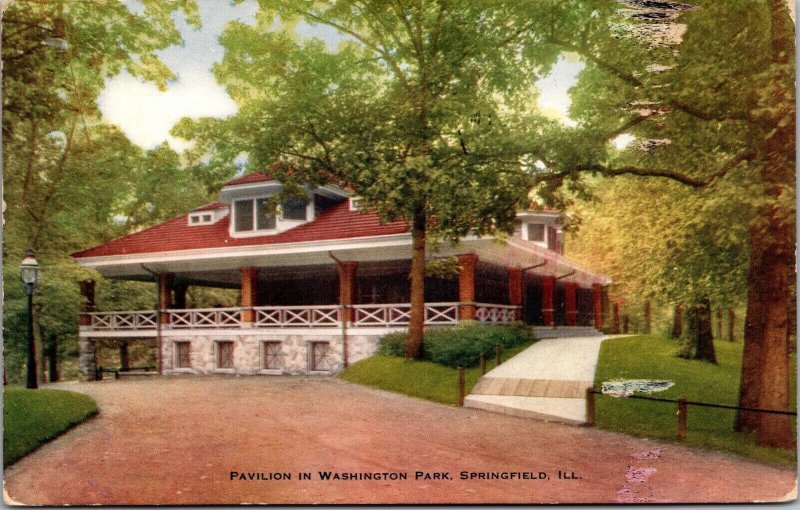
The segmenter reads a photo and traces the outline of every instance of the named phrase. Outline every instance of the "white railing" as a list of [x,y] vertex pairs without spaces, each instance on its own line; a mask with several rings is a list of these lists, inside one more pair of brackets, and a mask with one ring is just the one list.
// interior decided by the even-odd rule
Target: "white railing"
[[120,311],[118,312],[93,312],[85,314],[91,318],[91,328],[97,330],[132,330],[153,329],[157,327],[157,312],[153,311]]
[[482,303],[475,303],[475,317],[478,322],[503,323],[508,323],[517,320],[517,311],[521,307],[510,305],[506,305]]
[[[377,304],[353,305],[354,314],[353,321],[353,326],[406,326],[410,321],[411,304],[407,303],[397,303],[393,304]],[[457,324],[459,315],[459,303],[428,303],[425,307],[425,324],[431,325],[448,324]]]
[[240,327],[242,323],[242,308],[208,308],[206,309],[192,309],[178,310],[170,309],[165,312],[169,318],[168,327],[176,329],[213,328],[231,328]]
[[[279,327],[336,327],[341,325],[339,315],[341,307],[337,305],[317,306],[263,306],[253,307],[253,327],[260,328]],[[202,309],[167,310],[163,312],[167,319],[163,325],[165,329],[237,328],[250,324],[244,322],[245,308],[208,308]],[[481,303],[441,302],[437,303],[426,303],[424,319],[426,325],[453,325],[459,323],[459,306],[472,304],[475,308],[475,318],[478,322],[495,323],[507,323],[516,321],[518,306]],[[408,302],[388,304],[363,304],[350,306],[352,313],[353,327],[385,327],[406,326],[410,323],[411,306]],[[155,330],[158,326],[158,311],[130,311],[126,312],[94,312],[86,314],[91,317],[90,328],[96,330]]]
[[254,307],[255,315],[254,326],[259,327],[330,327],[339,325],[339,305],[323,305],[321,306],[264,306]]

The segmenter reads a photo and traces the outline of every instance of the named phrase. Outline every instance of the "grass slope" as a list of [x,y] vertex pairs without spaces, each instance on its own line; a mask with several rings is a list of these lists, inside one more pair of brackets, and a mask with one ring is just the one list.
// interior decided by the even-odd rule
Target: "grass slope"
[[[656,336],[637,336],[608,340],[602,344],[594,385],[599,390],[602,382],[617,379],[661,379],[674,381],[675,385],[666,391],[658,392],[652,396],[674,399],[684,397],[692,401],[733,405],[737,405],[742,353],[742,344],[723,341],[715,342],[718,365],[694,360],[685,360],[673,356],[678,346],[675,341]],[[789,465],[796,465],[795,452],[756,446],[754,435],[741,435],[732,431],[736,411],[693,406],[688,407],[687,434],[683,444],[723,450],[760,460]],[[596,425],[602,428],[633,435],[675,441],[677,427],[676,404],[597,396]],[[795,374],[795,360],[793,356],[792,361],[791,402],[796,409]]]
[[[352,365],[339,376],[343,379],[355,383],[450,405],[458,405],[458,370],[427,361],[413,361],[398,357],[375,355]],[[481,375],[479,367],[465,369],[465,393],[469,393]],[[515,355],[531,345],[527,344],[504,351],[501,357],[503,361]],[[494,356],[487,363],[487,371],[494,367]]]
[[3,463],[4,467],[12,464],[41,445],[53,439],[72,427],[88,419],[98,412],[97,404],[92,398],[86,395],[66,391],[45,389],[33,390],[11,387],[5,387],[3,394],[4,405],[3,414]]

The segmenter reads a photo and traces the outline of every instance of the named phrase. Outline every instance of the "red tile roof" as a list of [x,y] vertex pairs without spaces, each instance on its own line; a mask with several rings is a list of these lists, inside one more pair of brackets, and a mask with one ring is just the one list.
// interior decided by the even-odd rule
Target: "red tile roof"
[[276,180],[270,176],[263,172],[252,172],[235,178],[231,180],[226,182],[223,187],[246,184],[260,182],[266,182]]
[[348,200],[344,200],[319,214],[315,220],[278,234],[241,238],[234,238],[229,235],[230,215],[211,225],[189,226],[186,213],[163,223],[129,235],[118,238],[96,247],[71,254],[74,258],[167,252],[185,250],[258,245],[269,245],[300,242],[359,238],[404,233],[408,231],[407,223],[402,220],[382,225],[376,214],[351,211]]

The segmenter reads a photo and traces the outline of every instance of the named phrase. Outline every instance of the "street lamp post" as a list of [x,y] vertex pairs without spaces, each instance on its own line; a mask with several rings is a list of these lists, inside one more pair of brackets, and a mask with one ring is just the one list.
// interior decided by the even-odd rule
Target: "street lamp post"
[[33,330],[33,303],[32,299],[35,287],[38,285],[40,277],[40,268],[32,249],[29,249],[21,264],[21,279],[26,291],[28,302],[28,355],[27,378],[27,388],[32,389],[38,388],[34,337]]

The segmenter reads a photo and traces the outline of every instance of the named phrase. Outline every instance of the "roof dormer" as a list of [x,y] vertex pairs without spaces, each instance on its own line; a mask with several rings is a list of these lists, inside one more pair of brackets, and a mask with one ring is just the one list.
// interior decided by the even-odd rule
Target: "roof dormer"
[[562,220],[561,213],[554,211],[529,210],[518,213],[517,216],[519,223],[519,228],[514,234],[526,241],[532,242],[542,247],[559,253],[563,253],[563,233],[561,229]]
[[232,237],[246,237],[276,234],[314,220],[319,206],[325,201],[339,202],[347,198],[347,193],[334,186],[317,187],[309,185],[303,186],[305,196],[290,197],[281,201],[277,208],[271,207],[270,198],[282,190],[283,186],[279,181],[262,172],[256,172],[240,176],[225,183],[220,193],[220,201],[229,205],[231,216],[229,231]]
[[219,203],[212,203],[197,208],[188,214],[188,226],[200,226],[213,224],[225,217],[228,213],[228,208],[225,204]]

